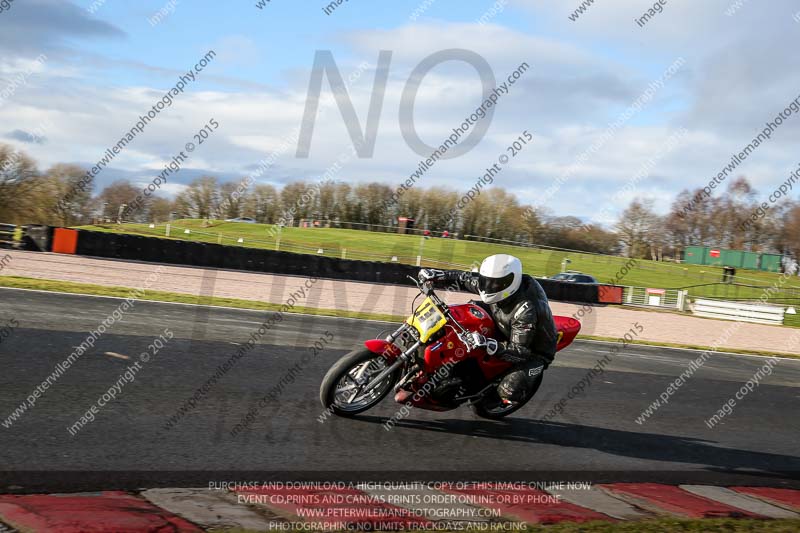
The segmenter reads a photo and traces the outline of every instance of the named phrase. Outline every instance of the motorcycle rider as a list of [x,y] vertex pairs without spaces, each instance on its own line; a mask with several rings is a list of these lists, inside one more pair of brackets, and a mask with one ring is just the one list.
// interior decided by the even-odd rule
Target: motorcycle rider
[[518,258],[504,253],[487,257],[482,263],[477,273],[456,270],[446,271],[431,269],[421,269],[417,277],[422,282],[478,294],[481,301],[476,303],[488,311],[495,321],[498,339],[487,338],[476,332],[471,333],[473,347],[484,347],[489,355],[515,364],[512,370],[502,380],[498,387],[498,393],[504,404],[512,404],[524,400],[530,391],[536,388],[543,372],[553,360],[556,352],[557,336],[555,325],[546,295],[540,284],[532,277],[522,272],[522,263]]

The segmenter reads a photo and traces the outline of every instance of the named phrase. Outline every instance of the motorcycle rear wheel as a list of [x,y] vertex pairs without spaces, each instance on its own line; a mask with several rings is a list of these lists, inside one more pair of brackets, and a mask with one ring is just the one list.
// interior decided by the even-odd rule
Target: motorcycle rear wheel
[[[356,376],[363,370],[361,378],[363,383],[367,383],[371,380],[371,376],[375,376],[386,368],[389,364],[383,356],[362,348],[351,352],[345,355],[330,368],[323,379],[320,388],[320,400],[324,408],[339,416],[346,417],[351,417],[372,408],[385,398],[400,378],[402,369],[398,369],[387,376],[370,391],[359,391]],[[344,396],[353,390],[356,395],[346,402]]]
[[540,374],[533,385],[526,393],[524,399],[512,405],[504,406],[496,389],[492,389],[483,399],[471,405],[471,408],[476,415],[483,418],[494,420],[499,420],[515,412],[525,406],[535,395],[541,385],[543,374]]

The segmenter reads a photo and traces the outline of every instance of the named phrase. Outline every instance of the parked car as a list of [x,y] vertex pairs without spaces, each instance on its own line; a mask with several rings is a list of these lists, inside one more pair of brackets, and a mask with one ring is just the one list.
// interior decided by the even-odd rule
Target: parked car
[[555,275],[550,278],[554,280],[567,282],[580,283],[598,284],[597,279],[590,275],[574,271],[567,271]]
[[256,223],[256,220],[252,218],[248,217],[239,217],[237,218],[227,219],[224,221],[228,222],[232,222],[251,223]]

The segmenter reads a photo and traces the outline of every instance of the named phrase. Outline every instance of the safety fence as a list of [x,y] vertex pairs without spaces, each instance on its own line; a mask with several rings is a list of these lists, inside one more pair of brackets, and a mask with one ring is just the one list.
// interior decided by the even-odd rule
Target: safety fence
[[797,315],[795,308],[798,304],[797,296],[789,296],[787,290],[782,297],[771,299],[772,305],[752,302],[752,299],[739,301],[714,298],[691,298],[688,289],[668,289],[624,286],[622,302],[625,305],[669,309],[683,312],[690,311],[694,315],[703,317],[754,323],[800,327],[800,315]]
[[[339,221],[317,226],[310,223],[307,232],[300,237],[297,233],[283,234],[279,228],[271,225],[229,224],[222,221],[204,221],[202,227],[198,227],[197,222],[182,220],[169,223],[106,225],[104,229],[148,236],[162,236],[174,239],[252,247],[370,261],[384,261],[445,268],[464,268],[469,266],[466,261],[450,261],[449,247],[439,247],[428,245],[420,229],[408,228],[406,236],[415,235],[421,239],[416,246],[404,247],[403,253],[386,252],[381,253],[364,241],[348,247],[335,242],[319,243],[328,240],[325,229],[355,229],[386,234],[397,234],[397,227]],[[723,282],[724,272],[718,267],[685,266],[676,262],[640,260],[636,266],[636,272],[649,278],[664,278],[664,285],[674,288],[690,289],[690,294],[702,297],[734,299],[745,299],[755,294],[747,289],[764,284],[764,279],[753,278],[741,273]],[[561,271],[562,262],[571,263],[588,274],[616,269],[630,259],[619,256],[567,249],[525,242],[472,235],[451,235],[446,240],[454,246],[458,243],[477,242],[491,245],[495,253],[510,253],[516,255],[524,249],[535,276],[551,276]],[[430,238],[441,237],[441,232],[431,232]],[[319,240],[312,237],[315,231],[321,231]],[[645,279],[630,282],[645,285]],[[252,232],[255,227],[269,231]]]
[[[502,239],[478,235],[426,230],[414,227],[406,227],[402,229],[408,235],[439,237],[519,248],[525,248],[529,251],[552,255],[559,255],[565,258],[579,258],[582,262],[601,265],[617,265],[628,258],[617,255],[566,248],[519,240]],[[711,265],[701,269],[687,267],[676,257],[650,261],[640,261],[636,268],[640,270],[682,278],[688,283],[699,283],[711,286],[720,281],[724,274],[720,267]],[[396,234],[400,231],[397,225],[372,224],[337,220],[323,220],[301,219],[295,224],[300,228],[326,228],[359,230],[369,232]],[[764,282],[745,273],[736,274],[736,281],[758,284]],[[557,272],[543,272],[539,274],[548,276]]]
[[382,253],[360,249],[343,247],[338,243],[331,243],[316,246],[282,239],[279,232],[274,239],[266,239],[250,235],[236,237],[220,232],[214,232],[212,228],[201,229],[185,227],[168,223],[161,225],[151,224],[148,232],[138,228],[129,230],[132,235],[153,236],[161,235],[170,239],[241,247],[256,248],[299,254],[312,254],[317,256],[350,260],[378,262],[403,263],[409,265],[421,266],[438,268],[469,269],[472,265],[417,255],[406,255],[399,253]]
[[743,322],[749,322],[762,324],[783,325],[786,308],[777,306],[707,299],[696,299],[691,306],[692,313],[697,316]]
[[623,292],[623,303],[627,305],[655,307],[684,311],[686,307],[686,300],[688,291],[679,289],[668,289],[625,286]]

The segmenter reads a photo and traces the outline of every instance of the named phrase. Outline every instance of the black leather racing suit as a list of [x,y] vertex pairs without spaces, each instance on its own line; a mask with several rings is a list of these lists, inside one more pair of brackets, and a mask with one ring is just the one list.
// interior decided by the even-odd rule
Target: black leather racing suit
[[[501,398],[512,401],[522,401],[529,388],[538,387],[543,372],[553,360],[556,352],[557,334],[547,297],[540,284],[531,276],[524,274],[519,289],[510,297],[495,304],[486,304],[480,301],[473,302],[487,310],[495,320],[499,350],[494,356],[515,363],[514,369],[503,379],[498,389]],[[451,290],[459,290],[479,294],[478,274],[464,271],[444,271],[444,276],[435,280],[435,286],[443,286]]]

